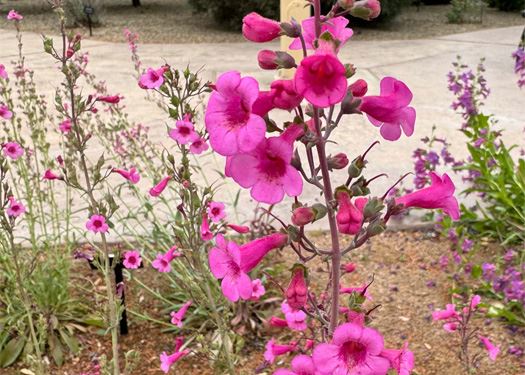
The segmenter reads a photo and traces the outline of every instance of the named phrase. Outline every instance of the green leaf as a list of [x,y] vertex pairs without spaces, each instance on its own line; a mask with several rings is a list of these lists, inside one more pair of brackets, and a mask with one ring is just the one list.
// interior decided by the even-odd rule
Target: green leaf
[[5,368],[9,366],[15,362],[22,352],[26,342],[24,337],[15,337],[8,343],[0,353],[0,366]]

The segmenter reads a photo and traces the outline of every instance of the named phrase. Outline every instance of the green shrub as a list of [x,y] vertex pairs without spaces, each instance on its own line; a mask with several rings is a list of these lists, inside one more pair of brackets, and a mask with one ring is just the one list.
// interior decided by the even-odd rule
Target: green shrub
[[499,9],[503,11],[512,11],[521,10],[525,8],[525,1],[523,0],[490,0],[489,2],[489,6],[498,8]]
[[451,3],[452,6],[450,11],[447,14],[448,22],[457,24],[464,23],[478,23],[482,22],[482,9],[485,5],[485,3],[479,0],[452,0]]

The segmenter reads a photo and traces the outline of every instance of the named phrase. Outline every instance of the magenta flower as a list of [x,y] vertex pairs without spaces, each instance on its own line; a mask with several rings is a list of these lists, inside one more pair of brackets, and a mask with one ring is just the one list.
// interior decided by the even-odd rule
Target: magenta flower
[[258,96],[252,107],[252,113],[261,117],[265,117],[269,112],[275,108],[275,106],[273,102],[274,98],[273,94],[269,91],[260,91]]
[[2,64],[0,64],[0,78],[4,79],[8,79],[8,74],[6,70],[4,65]]
[[21,202],[16,200],[13,196],[12,196],[8,198],[9,202],[9,205],[6,211],[7,215],[11,217],[15,217],[15,218],[20,216],[26,212],[26,208],[25,207]]
[[382,351],[381,356],[389,360],[392,368],[396,370],[399,375],[410,375],[414,367],[414,354],[408,348],[408,343],[404,343],[402,350],[386,349]]
[[66,134],[70,132],[72,128],[72,124],[70,120],[68,119],[66,119],[59,124],[59,129],[62,133]]
[[299,226],[303,226],[312,223],[314,220],[315,222],[316,214],[315,210],[311,207],[307,207],[303,206],[304,207],[297,207],[297,208],[293,210],[291,220],[294,225]]
[[16,160],[20,158],[24,153],[24,150],[18,143],[14,142],[8,142],[2,145],[4,156],[11,158],[12,160]]
[[140,180],[140,176],[138,172],[137,173],[136,168],[132,168],[128,170],[114,168],[113,171],[114,172],[120,175],[133,184],[137,184]]
[[276,358],[277,357],[297,350],[297,342],[292,342],[289,344],[276,344],[273,337],[266,345],[266,350],[264,354],[265,360],[270,363],[274,363]]
[[0,117],[6,120],[8,120],[12,118],[13,116],[13,112],[8,109],[10,108],[5,105],[0,105]]
[[407,208],[414,207],[430,209],[441,209],[454,220],[458,220],[460,216],[458,201],[454,196],[455,186],[447,174],[443,174],[441,178],[434,172],[430,172],[431,186],[405,195],[395,199],[396,204],[402,204]]
[[266,291],[265,288],[260,279],[255,279],[253,280],[252,281],[252,294],[250,300],[258,300],[264,295]]
[[479,335],[480,340],[483,344],[488,353],[489,357],[492,361],[495,361],[500,351],[499,347],[494,345],[489,339],[488,337],[483,336]]
[[222,74],[218,79],[216,85],[216,91],[211,94],[205,116],[206,127],[210,136],[210,144],[216,152],[224,156],[234,155],[240,152],[248,152],[253,150],[264,138],[266,131],[265,121],[259,116],[252,112],[252,107],[259,94],[259,86],[256,80],[251,77],[241,78],[240,73],[235,71],[231,71]]
[[447,304],[445,310],[437,310],[432,313],[432,316],[433,320],[445,320],[460,317],[455,309],[455,304]]
[[243,22],[242,31],[243,35],[247,40],[259,43],[268,42],[273,40],[280,36],[281,30],[280,24],[277,21],[263,17],[256,12],[252,12],[247,15],[243,18]]
[[185,119],[176,121],[176,127],[169,130],[169,136],[180,144],[183,145],[196,141],[200,136],[195,132],[193,123],[189,119],[185,117]]
[[[328,31],[334,39],[340,41],[339,50],[346,42],[346,41],[352,37],[353,33],[352,29],[346,27],[350,21],[346,18],[341,16],[339,17],[331,18],[322,23],[321,30],[321,34],[322,34]],[[313,43],[316,39],[315,32],[315,19],[313,16],[302,21],[303,35],[307,49],[314,49]],[[295,38],[290,45],[289,48],[293,50],[302,50],[302,45],[299,38]]]
[[224,295],[229,301],[236,302],[240,298],[246,300],[251,298],[253,289],[251,280],[247,273],[241,269],[241,252],[239,247],[234,241],[227,241],[220,233],[216,238],[216,247],[212,248],[209,254],[209,263],[212,274],[218,279],[222,279],[221,287]]
[[131,251],[127,251],[124,253],[124,257],[123,264],[126,269],[138,269],[142,263],[142,259],[140,254],[137,250],[133,250]]
[[240,247],[240,259],[242,271],[247,273],[254,269],[271,250],[282,247],[288,243],[288,235],[281,233],[274,233],[254,240],[245,244]]
[[268,324],[273,327],[282,328],[284,328],[288,326],[288,325],[285,319],[278,318],[278,317],[273,316],[268,320]]
[[358,198],[355,200],[355,204],[351,201],[349,193],[343,189],[336,192],[336,197],[338,204],[338,210],[336,216],[337,223],[339,232],[345,234],[350,234],[354,235],[360,232],[363,221],[363,210],[368,200],[365,198]]
[[213,239],[213,234],[210,230],[209,224],[207,216],[203,213],[202,220],[202,221],[200,229],[201,239],[204,241],[209,241]]
[[96,100],[110,104],[118,104],[123,97],[122,97],[119,95],[107,95],[103,96],[99,96]]
[[171,266],[170,264],[173,259],[182,255],[181,253],[177,251],[177,246],[173,246],[164,254],[157,254],[157,257],[152,263],[153,268],[162,273],[167,273],[171,272]]
[[198,155],[208,150],[209,146],[204,138],[200,137],[199,137],[191,143],[189,150],[192,154],[194,154]]
[[152,188],[151,188],[149,192],[150,196],[155,197],[159,196],[164,190],[166,187],[168,183],[171,178],[171,176],[166,176],[156,185]]
[[48,169],[49,170],[46,170],[43,176],[43,179],[46,180],[54,180],[61,179],[61,177],[55,174],[52,170]]
[[291,362],[291,370],[281,368],[276,370],[272,375],[316,375],[315,367],[313,361],[311,357],[307,355],[302,354],[295,356]]
[[212,222],[217,223],[226,217],[225,207],[224,203],[220,202],[210,202],[208,205],[207,212]]
[[250,230],[251,229],[247,226],[243,226],[234,224],[228,224],[227,226],[231,229],[240,234],[245,234],[249,232]]
[[280,203],[286,194],[292,197],[302,194],[303,182],[301,175],[291,164],[293,153],[293,141],[303,134],[303,129],[297,125],[291,125],[280,136],[263,139],[255,149],[248,153],[233,155],[228,159],[226,167],[226,175],[232,177],[242,188],[250,188],[251,197],[259,202],[270,204]]
[[383,337],[374,329],[357,325],[352,323],[345,323],[336,328],[333,335],[332,342],[320,344],[314,349],[312,358],[319,375],[355,375],[359,374],[378,375],[385,375],[390,367],[389,361],[381,356],[384,346]]
[[314,54],[303,59],[296,72],[294,80],[297,92],[312,104],[321,108],[325,108],[338,103],[342,101],[346,94],[347,86],[346,70],[344,66],[334,54],[319,50]]
[[387,140],[394,141],[401,137],[401,128],[407,137],[413,135],[416,116],[416,112],[414,108],[409,106],[413,96],[411,91],[403,82],[391,77],[385,77],[380,82],[380,96],[364,96],[359,109],[367,114],[368,118],[373,125],[380,128],[380,132],[382,137]]
[[306,324],[307,314],[303,310],[299,310],[291,307],[286,301],[281,304],[281,309],[285,317],[286,322],[288,327],[293,330],[299,331],[303,331],[307,329],[307,322]]
[[86,229],[91,231],[94,233],[105,233],[108,231],[109,227],[107,223],[106,224],[106,219],[103,215],[93,214],[86,223]]
[[182,328],[183,324],[182,322],[186,313],[188,309],[191,306],[192,302],[191,300],[184,303],[184,305],[176,312],[174,311],[170,313],[171,319],[171,323],[175,325],[179,328]]
[[270,93],[272,97],[272,102],[275,107],[281,109],[290,111],[299,106],[303,99],[303,96],[298,93],[295,87],[295,80],[277,80],[273,82],[272,81]]
[[23,16],[18,13],[14,10],[10,10],[8,13],[7,18],[7,20],[11,20],[20,21],[23,19]]
[[169,356],[165,351],[160,356],[161,365],[160,368],[164,373],[168,373],[173,365],[179,360],[191,352],[189,349],[180,350],[183,344],[183,338],[179,336],[176,340],[176,344],[175,351]]
[[305,270],[304,266],[298,265],[294,266],[292,278],[285,292],[286,301],[291,308],[297,310],[302,308],[306,306],[307,301],[308,289],[305,278]]
[[157,89],[161,87],[164,82],[164,78],[163,76],[165,72],[165,67],[160,67],[162,68],[156,69],[148,68],[146,72],[140,77],[139,82],[139,86],[144,89]]

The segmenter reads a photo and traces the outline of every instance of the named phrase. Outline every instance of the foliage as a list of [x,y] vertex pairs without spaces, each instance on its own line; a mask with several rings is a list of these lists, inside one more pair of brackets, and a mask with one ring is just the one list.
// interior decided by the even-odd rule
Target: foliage
[[489,6],[498,8],[499,10],[506,11],[515,11],[522,10],[525,8],[525,4],[523,0],[489,0]]
[[483,8],[485,7],[485,3],[481,0],[451,0],[451,8],[447,15],[448,21],[451,23],[483,23]]
[[66,27],[76,27],[88,24],[89,20],[87,15],[85,11],[85,7],[88,6],[92,7],[94,11],[90,16],[92,25],[95,26],[100,25],[102,17],[103,11],[103,2],[99,0],[65,0],[63,3],[63,8],[65,12],[66,20]]

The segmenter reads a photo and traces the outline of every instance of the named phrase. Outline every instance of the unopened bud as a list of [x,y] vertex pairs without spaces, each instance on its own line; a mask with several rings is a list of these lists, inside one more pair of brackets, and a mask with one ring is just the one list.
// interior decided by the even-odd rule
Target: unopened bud
[[371,222],[367,228],[367,233],[371,236],[375,236],[380,234],[384,232],[386,229],[384,222],[380,219],[377,220],[372,222]]
[[299,23],[294,19],[293,19],[289,22],[282,22],[280,25],[284,35],[289,37],[292,38],[298,38],[301,34],[301,27]]
[[378,17],[381,11],[381,6],[379,0],[362,0],[356,2],[350,12],[351,15],[355,17],[361,18],[366,20],[370,20]]
[[339,7],[345,10],[351,9],[354,5],[354,0],[338,0],[337,3]]
[[329,170],[337,170],[345,168],[349,163],[349,161],[347,155],[343,153],[339,153],[333,156],[329,156],[327,162]]
[[349,86],[349,90],[355,98],[356,97],[363,97],[367,92],[368,88],[367,83],[366,81],[362,79],[358,79],[353,83]]
[[74,48],[67,48],[66,52],[66,56],[67,58],[71,58],[74,54],[76,52],[72,49]]
[[261,50],[258,54],[258,60],[259,66],[263,69],[267,70],[284,69],[290,69],[296,67],[295,59],[289,54],[281,51]]
[[307,302],[307,298],[308,290],[305,278],[306,269],[303,265],[295,264],[292,270],[292,278],[285,292],[285,296],[288,304],[291,308],[297,310],[303,308]]
[[315,212],[315,220],[319,220],[323,218],[327,213],[327,209],[324,205],[320,203],[317,203],[312,206]]
[[350,78],[355,75],[356,71],[356,69],[354,65],[349,63],[344,65],[345,67],[345,75],[347,79]]
[[316,214],[314,209],[310,207],[297,207],[293,212],[291,220],[294,225],[299,226],[303,226],[311,223],[315,220]]
[[362,172],[364,166],[362,162],[360,157],[354,159],[350,165],[348,169],[348,173],[349,177],[353,178],[357,178]]
[[376,216],[384,207],[384,206],[381,200],[377,198],[370,198],[364,208],[363,213],[365,217],[366,218],[370,218]]

